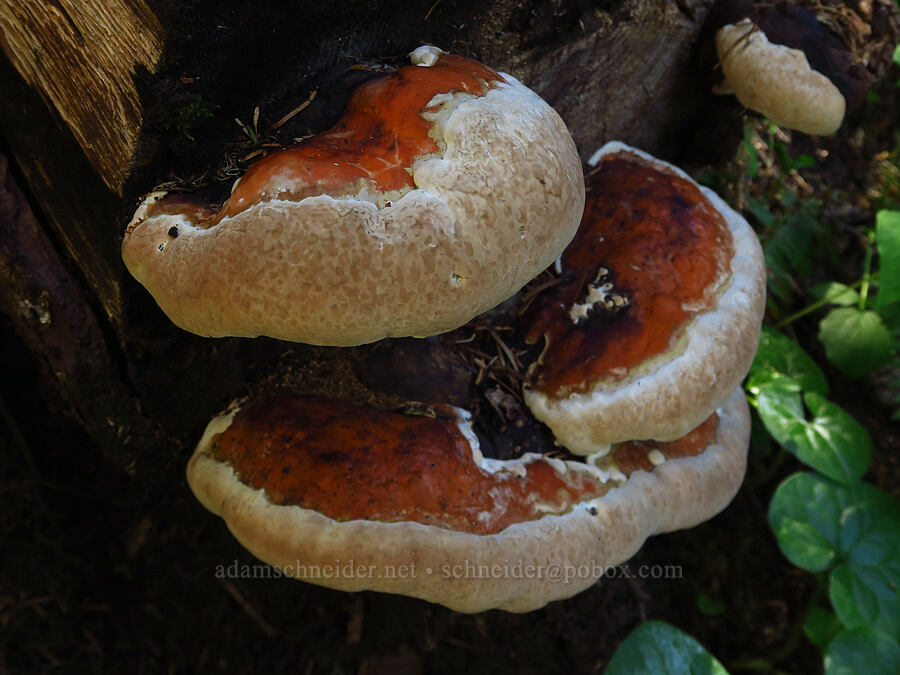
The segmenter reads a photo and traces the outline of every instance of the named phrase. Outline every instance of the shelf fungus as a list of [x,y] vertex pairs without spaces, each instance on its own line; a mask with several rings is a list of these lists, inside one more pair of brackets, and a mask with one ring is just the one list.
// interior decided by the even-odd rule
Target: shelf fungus
[[716,33],[717,52],[725,79],[715,92],[723,94],[734,94],[743,105],[762,114],[777,125],[815,135],[830,135],[837,131],[843,121],[846,108],[845,98],[835,84],[825,75],[813,69],[803,51],[770,42],[765,33],[748,18],[723,27]]
[[506,461],[483,458],[465,411],[436,405],[434,417],[405,415],[334,400],[281,392],[238,405],[209,424],[188,466],[188,482],[201,504],[224,519],[234,535],[251,553],[290,576],[345,591],[373,590],[414,596],[468,613],[498,608],[513,612],[529,611],[587,589],[610,568],[633,555],[648,536],[696,525],[724,509],[738,489],[744,473],[749,436],[749,411],[741,389],[736,389],[713,417],[674,443],[626,443],[613,446],[598,464],[530,455]]
[[746,222],[711,191],[699,186],[680,170],[620,143],[609,143],[590,159],[596,167],[587,180],[587,202],[580,230],[562,256],[560,281],[534,299],[519,322],[530,343],[546,338],[545,349],[529,373],[523,396],[534,415],[550,427],[559,443],[578,455],[602,454],[610,444],[635,439],[675,440],[700,424],[729,397],[749,369],[758,341],[765,299],[765,268],[757,237]]
[[358,88],[340,122],[331,129],[261,159],[237,181],[222,208],[192,204],[177,195],[151,194],[143,201],[126,230],[122,251],[126,265],[176,325],[203,336],[267,336],[311,344],[349,346],[393,336],[427,336],[451,330],[509,297],[556,259],[575,233],[584,203],[582,165],[566,127],[552,108],[517,80],[469,59],[424,46],[411,53],[412,64]]
[[483,455],[467,412],[443,404],[406,406],[407,414],[283,390],[246,399],[210,422],[187,466],[188,483],[203,506],[221,517],[246,549],[289,576],[345,591],[373,590],[417,597],[468,613],[496,608],[521,613],[579,593],[635,553],[649,536],[699,524],[722,510],[735,495],[745,471],[750,426],[748,406],[739,385],[756,349],[764,301],[764,268],[759,244],[750,227],[712,192],[695,184],[680,170],[620,143],[609,143],[593,156],[584,216],[575,238],[558,261],[559,279],[536,296],[518,322],[527,340],[547,342],[528,374],[524,400],[568,450],[498,460]]
[[741,104],[764,115],[777,125],[815,135],[828,135],[837,131],[846,115],[861,106],[872,83],[882,77],[889,66],[900,28],[896,7],[890,0],[842,3],[813,0],[723,0],[710,13],[704,31],[714,43],[723,80],[715,89],[716,93],[736,95]]

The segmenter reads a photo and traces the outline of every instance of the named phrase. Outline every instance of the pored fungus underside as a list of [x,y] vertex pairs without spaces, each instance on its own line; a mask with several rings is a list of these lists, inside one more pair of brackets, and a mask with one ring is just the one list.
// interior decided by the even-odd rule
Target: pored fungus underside
[[[548,345],[532,372],[530,387],[551,396],[563,397],[575,392],[585,392],[601,379],[621,380],[634,368],[673,347],[692,316],[713,306],[727,276],[733,251],[731,237],[724,219],[693,183],[628,152],[606,156],[587,182],[587,200],[581,227],[562,257],[563,272],[559,283],[543,292],[531,305],[523,318],[527,341],[535,342],[545,334]],[[572,315],[572,307],[602,285],[605,296],[617,302],[594,303],[578,321]]]

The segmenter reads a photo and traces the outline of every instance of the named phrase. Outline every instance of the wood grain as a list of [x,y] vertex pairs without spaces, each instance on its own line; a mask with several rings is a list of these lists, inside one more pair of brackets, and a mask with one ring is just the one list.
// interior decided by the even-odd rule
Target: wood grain
[[99,3],[76,0],[0,0],[0,47],[25,81],[39,92],[56,110],[71,130],[88,159],[109,187],[119,194],[128,172],[142,122],[141,105],[134,79],[136,69],[154,70],[162,52],[165,33],[157,18],[141,0],[105,0]]

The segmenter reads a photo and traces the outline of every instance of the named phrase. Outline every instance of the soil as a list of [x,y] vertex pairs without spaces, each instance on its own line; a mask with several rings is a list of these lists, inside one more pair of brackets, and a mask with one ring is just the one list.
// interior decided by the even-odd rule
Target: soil
[[[193,369],[221,368],[222,387],[237,395],[275,384],[387,405],[433,397],[437,386],[444,401],[472,408],[487,455],[498,457],[550,448],[548,433],[524,413],[513,393],[522,374],[510,365],[489,369],[475,386],[479,358],[501,353],[500,340],[526,352],[508,333],[517,300],[447,336],[423,341],[400,339],[344,352],[269,341],[222,340],[209,347],[157,326],[154,305],[148,300],[130,307],[131,321],[147,339],[130,353],[161,364],[157,375],[145,373],[155,416],[172,421],[168,437],[157,439],[159,453],[124,468],[109,460],[41,383],[41,367],[0,316],[0,533],[0,673],[300,672],[309,673],[600,672],[626,634],[645,619],[667,620],[694,636],[736,674],[765,659],[764,672],[813,673],[822,671],[821,654],[799,631],[806,608],[819,597],[816,578],[793,567],[780,553],[767,522],[768,503],[779,482],[802,465],[755,433],[746,482],[729,509],[693,530],[651,538],[633,559],[578,596],[520,616],[497,611],[467,616],[417,600],[368,592],[348,594],[274,576],[234,540],[222,522],[198,505],[184,482],[184,465],[202,423],[228,399],[209,399]],[[334,62],[315,62],[301,38],[340,41],[341,25],[318,37],[301,32],[276,72],[260,72],[256,79],[232,76],[251,67],[231,61],[236,53],[253,54],[267,26],[291,19],[276,13],[245,38],[246,48],[219,54],[212,39],[174,39],[161,76],[145,84],[147,101],[167,101],[149,109],[144,145],[122,209],[150,185],[212,186],[239,172],[249,154],[330,125],[347,101],[343,92],[376,74],[390,58],[346,64],[350,48],[336,48]],[[816,157],[816,166],[783,174],[769,146],[766,124],[749,117],[762,162],[757,176],[748,177],[746,156],[709,167],[708,156],[683,152],[680,158],[695,176],[710,177],[730,203],[744,205],[753,197],[784,213],[776,194],[785,185],[803,200],[820,199],[822,218],[836,234],[827,243],[829,261],[816,271],[822,280],[855,281],[863,258],[858,234],[871,226],[876,208],[899,204],[900,74],[895,67],[863,108],[831,139],[783,138],[790,154]],[[873,435],[874,455],[868,479],[896,495],[900,489],[900,433],[880,384],[886,377],[851,382],[827,367],[833,400],[851,412]],[[553,22],[535,11],[511,17],[550,44],[570,17],[561,3],[550,3],[557,8]],[[244,30],[257,19],[251,4],[223,3],[222,31]],[[788,330],[823,363],[814,315],[792,324]],[[254,128],[252,107],[240,119],[254,134],[243,133],[229,118],[211,112],[253,100],[263,111]],[[193,392],[196,406],[164,406],[179,371],[178,386]],[[272,123],[308,98],[313,89],[318,94],[309,107],[275,130]],[[407,37],[392,33],[384,48],[396,52]],[[712,147],[737,146],[733,135]],[[209,14],[201,1],[191,11]],[[798,292],[796,309],[809,298]],[[260,63],[278,61],[269,52]]]

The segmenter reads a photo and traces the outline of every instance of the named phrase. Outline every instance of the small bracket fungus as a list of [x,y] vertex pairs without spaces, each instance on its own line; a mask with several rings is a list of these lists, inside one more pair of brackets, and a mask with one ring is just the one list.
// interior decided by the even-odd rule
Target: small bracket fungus
[[552,108],[517,80],[468,59],[423,46],[411,54],[413,64],[358,88],[342,120],[330,130],[259,160],[235,183],[230,197],[219,210],[187,203],[177,196],[149,195],[127,227],[121,253],[128,268],[178,326],[203,336],[267,336],[313,344],[349,346],[392,336],[425,336],[451,330],[509,297],[554,260],[573,237],[583,208],[584,190],[580,159],[566,127]]
[[710,12],[703,30],[706,37],[701,52],[706,53],[714,45],[724,81],[714,90],[718,93],[735,93],[742,104],[765,115],[778,125],[816,135],[827,135],[837,131],[845,116],[861,106],[872,83],[880,79],[890,66],[900,31],[900,17],[894,0],[852,0],[846,3],[817,0],[720,0]]
[[529,342],[545,336],[547,344],[539,360],[531,367],[523,396],[534,415],[549,426],[559,443],[578,455],[600,455],[607,445],[633,439],[675,440],[697,426],[725,401],[749,369],[758,341],[765,299],[765,268],[758,239],[748,224],[713,192],[696,184],[681,170],[621,143],[607,143],[589,161],[598,167],[588,177],[587,202],[581,227],[562,257],[560,282],[537,296],[520,320]]
[[531,455],[508,461],[483,459],[466,412],[443,406],[436,418],[370,409],[340,401],[282,393],[237,406],[209,424],[187,467],[188,482],[201,504],[224,519],[238,540],[259,558],[294,577],[344,591],[373,590],[419,597],[467,613],[496,608],[522,613],[575,594],[594,584],[609,566],[619,564],[635,553],[648,536],[693,526],[715,515],[731,501],[743,478],[749,439],[749,411],[742,390],[736,389],[719,412],[694,431],[674,443],[627,443],[611,447],[601,466]]
[[743,105],[764,115],[777,125],[815,135],[829,135],[838,130],[844,118],[846,102],[838,88],[824,75],[811,68],[806,56],[802,51],[771,43],[761,29],[747,18],[738,23],[725,26],[716,33],[717,54],[726,79],[716,91],[723,94],[734,93]]

